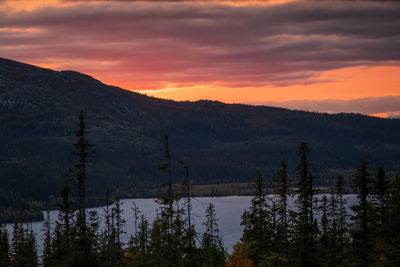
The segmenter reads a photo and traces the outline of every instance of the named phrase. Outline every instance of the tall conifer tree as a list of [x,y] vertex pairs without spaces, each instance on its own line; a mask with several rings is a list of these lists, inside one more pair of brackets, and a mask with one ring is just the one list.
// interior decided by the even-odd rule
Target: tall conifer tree
[[389,238],[390,249],[389,254],[389,266],[400,266],[400,218],[399,213],[400,215],[400,176],[396,175],[396,176],[391,185],[390,190],[390,197],[388,203],[389,210],[388,211],[388,233],[390,233]]
[[183,234],[183,229],[185,222],[183,218],[184,210],[180,207],[179,202],[181,198],[180,194],[174,192],[171,162],[170,145],[169,146],[168,136],[165,136],[165,143],[164,141],[166,163],[160,166],[159,170],[167,172],[167,183],[162,185],[162,192],[160,198],[156,200],[160,205],[161,212],[160,215],[153,223],[153,233],[157,232],[159,236],[156,239],[152,240],[152,253],[161,260],[156,265],[165,266],[181,266],[183,263],[183,253],[184,249]]
[[270,213],[270,208],[267,199],[265,189],[265,185],[262,174],[259,170],[255,184],[256,191],[254,196],[251,201],[251,205],[248,211],[245,211],[242,216],[242,221],[241,223],[244,227],[242,240],[250,244],[251,248],[249,257],[256,265],[260,263],[263,257],[267,256],[266,252],[271,249],[272,237],[272,233]]
[[44,234],[43,246],[42,261],[42,266],[45,267],[50,267],[55,265],[55,264],[52,259],[53,254],[52,256],[51,244],[52,240],[51,239],[51,229],[50,212],[48,208],[46,212],[46,216],[45,220],[43,224],[43,228],[42,230]]
[[389,189],[390,187],[390,181],[386,179],[386,175],[385,170],[381,167],[379,167],[373,185],[373,192],[376,208],[375,208],[378,219],[378,227],[382,233],[382,234],[387,231],[387,218],[388,202],[390,195]]
[[8,237],[8,232],[5,226],[6,225],[0,225],[0,267],[8,267],[8,266],[10,262],[10,249]]
[[355,174],[353,175],[354,179],[354,185],[357,192],[358,203],[351,207],[354,213],[352,218],[353,222],[351,233],[352,237],[352,244],[354,256],[358,259],[359,264],[363,267],[369,266],[372,264],[373,244],[371,229],[374,222],[372,219],[372,207],[370,199],[371,184],[370,178],[370,174],[368,170],[368,164],[365,158],[362,158]]
[[214,204],[210,203],[207,208],[206,213],[206,220],[203,224],[206,228],[202,238],[202,248],[201,246],[203,267],[220,267],[225,266],[226,257],[226,253],[223,247],[218,224],[218,221],[216,217],[215,209]]
[[297,220],[295,241],[296,245],[294,248],[297,254],[296,261],[299,266],[314,266],[318,265],[316,257],[315,244],[315,239],[317,231],[314,219],[314,213],[313,208],[314,200],[313,177],[309,169],[310,165],[308,161],[308,155],[310,151],[310,147],[308,143],[302,142],[299,146],[299,150],[300,162],[297,168],[297,173],[299,181],[298,184],[299,190],[296,205],[298,209],[296,222]]
[[77,174],[76,179],[78,187],[78,206],[77,227],[77,231],[78,237],[75,243],[77,255],[76,262],[76,266],[88,266],[89,262],[92,258],[91,248],[87,245],[89,244],[87,229],[86,212],[86,183],[87,161],[88,156],[95,152],[92,148],[93,145],[89,143],[86,137],[86,126],[84,122],[84,114],[82,110],[79,115],[78,129],[75,133],[78,141],[74,144],[75,150],[72,154],[79,157],[79,162],[75,166],[77,170]]
[[288,222],[288,206],[289,188],[290,184],[289,180],[289,176],[287,172],[287,165],[285,161],[281,161],[281,166],[276,176],[273,180],[273,190],[278,199],[278,214],[280,223],[277,230],[276,236],[279,240],[281,251],[281,255],[287,258],[289,255],[289,234],[288,227],[289,229]]
[[183,167],[183,171],[184,177],[182,183],[185,198],[186,212],[186,227],[184,235],[185,260],[185,265],[189,265],[193,266],[196,265],[196,246],[195,242],[196,234],[195,228],[192,222],[192,205],[191,201],[192,195],[192,190],[191,183],[189,175],[189,169],[187,165],[182,161],[180,161]]
[[50,252],[51,250],[51,255],[48,260],[52,261],[56,266],[66,266],[74,264],[75,260],[75,256],[76,252],[74,246],[73,248],[73,243],[76,237],[76,230],[74,218],[74,213],[75,209],[71,197],[71,192],[68,186],[69,185],[65,185],[62,190],[60,195],[60,199],[58,205],[58,218],[55,224],[54,230],[52,234]]

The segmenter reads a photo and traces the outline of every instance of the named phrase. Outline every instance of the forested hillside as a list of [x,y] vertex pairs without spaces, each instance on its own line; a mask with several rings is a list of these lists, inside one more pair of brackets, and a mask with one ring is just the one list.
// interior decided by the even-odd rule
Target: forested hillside
[[[122,196],[146,196],[149,187],[157,187],[164,180],[157,169],[163,157],[162,149],[164,134],[170,135],[172,165],[178,165],[177,160],[182,158],[191,169],[191,179],[198,184],[250,181],[259,168],[269,181],[283,158],[287,161],[289,175],[294,176],[297,156],[297,145],[303,140],[313,145],[311,160],[316,183],[325,184],[332,182],[337,173],[350,174],[361,156],[366,156],[375,170],[378,165],[384,165],[388,173],[400,170],[400,120],[388,120],[353,114],[322,114],[276,108],[223,103],[210,101],[178,102],[158,99],[106,85],[86,75],[71,71],[54,71],[0,58],[0,206],[15,205],[26,205],[28,200],[47,201],[50,195],[56,195],[63,183],[62,178],[77,160],[71,155],[78,115],[81,109],[85,114],[88,137],[96,152],[89,160],[87,168],[88,198],[102,197],[106,188]],[[172,168],[176,179],[181,177],[181,168]],[[35,201],[29,204],[35,206]]]

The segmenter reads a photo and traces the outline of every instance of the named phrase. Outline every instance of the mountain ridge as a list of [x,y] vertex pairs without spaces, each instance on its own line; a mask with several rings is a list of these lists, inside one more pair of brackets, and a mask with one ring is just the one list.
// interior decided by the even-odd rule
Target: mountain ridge
[[179,181],[182,175],[177,159],[183,159],[189,165],[193,181],[198,184],[240,182],[252,181],[258,169],[262,170],[268,180],[275,174],[281,160],[287,159],[291,176],[295,176],[297,160],[297,144],[304,140],[311,144],[310,160],[318,183],[328,184],[340,170],[349,175],[361,156],[366,156],[371,162],[372,170],[381,164],[391,172],[400,172],[400,120],[389,120],[348,113],[330,114],[288,110],[283,108],[237,104],[226,104],[216,101],[179,102],[151,97],[104,84],[88,75],[73,71],[56,71],[0,58],[0,122],[3,126],[0,130],[0,181],[3,185],[0,193],[7,199],[13,194],[21,195],[24,199],[47,200],[50,194],[56,196],[63,182],[61,177],[77,161],[71,155],[79,110],[84,110],[89,141],[96,144],[96,153],[90,159],[88,171],[88,196],[100,197],[107,188],[126,196],[145,195],[149,188],[157,186],[165,180],[165,176],[156,169],[164,160],[162,151],[164,135],[169,135],[172,149],[175,182]]

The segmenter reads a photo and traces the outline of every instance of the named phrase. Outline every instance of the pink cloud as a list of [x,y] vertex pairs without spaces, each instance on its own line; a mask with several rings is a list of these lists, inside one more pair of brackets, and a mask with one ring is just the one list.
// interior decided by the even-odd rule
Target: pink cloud
[[[320,72],[349,66],[366,65],[398,64],[400,60],[400,7],[397,3],[352,2],[339,4],[328,2],[321,3],[311,2],[290,3],[276,6],[238,7],[219,5],[207,5],[190,2],[170,4],[160,3],[84,3],[72,6],[52,7],[17,13],[0,12],[0,56],[23,61],[57,63],[64,69],[73,69],[98,76],[115,77],[137,83],[139,88],[158,88],[167,83],[186,85],[193,83],[210,83],[217,82],[221,85],[235,87],[248,86],[304,84],[316,82]],[[37,31],[1,31],[1,28],[33,28]]]

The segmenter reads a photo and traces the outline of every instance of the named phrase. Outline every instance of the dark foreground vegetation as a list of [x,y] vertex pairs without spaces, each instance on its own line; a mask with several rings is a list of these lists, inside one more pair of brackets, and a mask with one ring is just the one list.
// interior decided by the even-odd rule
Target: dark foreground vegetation
[[[151,223],[142,215],[138,207],[134,207],[135,231],[126,245],[120,240],[124,224],[119,197],[112,198],[106,191],[104,217],[99,218],[97,212],[86,212],[86,172],[87,158],[94,154],[93,145],[87,141],[83,115],[81,111],[74,154],[78,159],[74,167],[64,178],[65,183],[58,199],[58,218],[52,226],[48,212],[43,225],[44,246],[42,255],[38,258],[35,235],[28,224],[15,223],[13,233],[8,233],[4,225],[0,229],[0,267],[13,266],[110,266],[230,266],[363,266],[400,266],[400,178],[388,179],[382,166],[374,174],[370,172],[366,159],[362,158],[356,171],[353,175],[353,192],[357,193],[358,203],[352,206],[351,216],[345,209],[344,187],[343,178],[338,176],[330,194],[317,198],[308,158],[311,147],[303,141],[299,146],[299,161],[297,167],[296,183],[290,182],[286,164],[284,160],[268,188],[275,194],[269,196],[261,171],[254,183],[255,193],[250,206],[242,215],[243,234],[240,242],[235,245],[233,253],[229,255],[223,247],[214,206],[210,203],[205,213],[204,223],[206,231],[202,234],[197,233],[192,222],[192,189],[188,166],[183,161],[179,162],[183,172],[182,186],[173,186],[170,149],[167,136],[164,144],[165,162],[158,169],[165,173],[166,183],[161,186],[156,219]],[[295,211],[288,208],[288,196],[297,195]],[[295,184],[296,190],[291,189]]]

